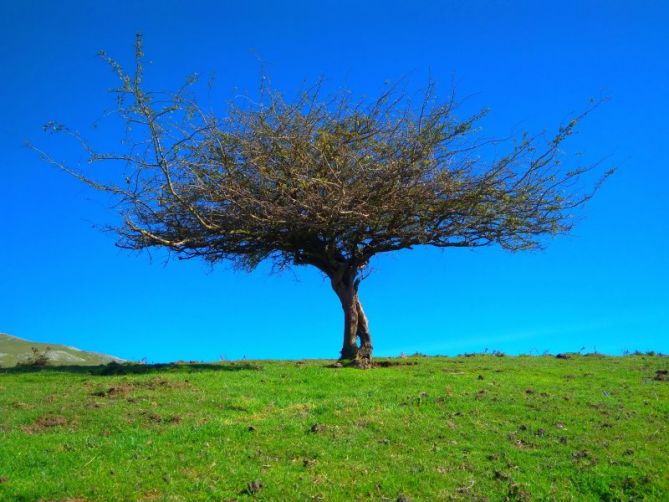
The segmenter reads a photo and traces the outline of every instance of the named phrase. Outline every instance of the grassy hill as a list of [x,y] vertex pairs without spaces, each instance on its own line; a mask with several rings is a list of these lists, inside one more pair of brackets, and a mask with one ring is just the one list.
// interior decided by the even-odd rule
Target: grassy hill
[[599,356],[547,357],[480,357],[414,358],[380,361],[380,366],[367,371],[332,367],[329,361],[242,362],[206,365],[112,365],[96,367],[20,368],[0,370],[0,500],[66,500],[89,501],[146,500],[256,500],[279,501],[308,500],[426,500],[669,500],[669,358],[654,356],[605,357]]
[[24,364],[31,361],[34,357],[33,348],[37,350],[38,354],[45,357],[48,365],[97,365],[106,364],[113,361],[122,362],[121,359],[106,355],[90,352],[82,351],[76,348],[55,344],[50,344],[28,341],[5,334],[0,333],[0,367],[11,367],[17,364]]

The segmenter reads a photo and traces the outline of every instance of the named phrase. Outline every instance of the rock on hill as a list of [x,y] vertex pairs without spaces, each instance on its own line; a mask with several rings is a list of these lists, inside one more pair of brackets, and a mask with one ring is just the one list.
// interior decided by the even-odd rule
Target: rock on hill
[[78,365],[87,366],[105,364],[112,362],[123,362],[124,360],[111,356],[92,352],[82,351],[76,348],[57,344],[53,344],[34,342],[26,340],[5,334],[0,333],[0,367],[11,367],[23,363],[27,363],[33,359],[34,355],[33,348],[37,350],[39,354],[45,356],[48,361],[47,365]]

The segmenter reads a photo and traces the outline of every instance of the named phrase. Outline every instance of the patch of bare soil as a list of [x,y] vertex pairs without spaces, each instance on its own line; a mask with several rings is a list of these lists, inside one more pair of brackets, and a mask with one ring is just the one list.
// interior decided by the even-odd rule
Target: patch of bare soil
[[657,381],[669,381],[669,370],[657,370],[655,376],[652,378]]
[[107,389],[99,390],[92,393],[93,396],[100,397],[122,397],[137,389],[161,390],[187,387],[191,383],[187,380],[181,381],[172,381],[158,376],[147,381],[132,382],[122,383],[108,387]]
[[184,382],[179,381],[167,380],[169,379],[159,377],[155,377],[146,382],[143,382],[139,385],[152,389],[152,390],[168,388],[182,388],[187,386],[191,383],[187,380],[182,381]]
[[243,489],[241,494],[244,494],[252,496],[254,496],[255,495],[262,490],[264,486],[262,482],[259,480],[254,480],[250,482],[249,482],[244,490]]
[[418,363],[415,361],[377,361],[372,363],[372,368],[383,368],[401,366],[416,366]]
[[316,423],[311,426],[310,431],[312,433],[320,433],[325,432],[326,428],[326,426],[325,425]]
[[149,423],[158,424],[178,424],[182,421],[182,417],[178,415],[164,416],[159,415],[155,413],[146,411],[139,412]]
[[509,488],[506,500],[519,501],[530,501],[532,498],[530,494],[526,489],[524,485],[510,481]]
[[98,397],[113,397],[124,396],[131,392],[135,388],[135,384],[120,384],[118,385],[112,386],[106,389],[93,392],[92,395]]
[[42,432],[46,430],[51,428],[64,426],[68,424],[68,420],[64,417],[59,415],[46,415],[37,418],[31,425],[25,425],[21,427],[22,431],[30,434]]

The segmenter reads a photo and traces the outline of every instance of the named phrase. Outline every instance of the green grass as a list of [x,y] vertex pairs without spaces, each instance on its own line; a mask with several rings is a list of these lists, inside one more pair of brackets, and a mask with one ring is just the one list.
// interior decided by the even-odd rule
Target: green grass
[[90,352],[82,351],[78,349],[58,344],[51,344],[29,341],[6,334],[0,333],[0,368],[5,367],[12,367],[18,364],[24,364],[34,359],[35,355],[32,349],[37,349],[39,355],[46,357],[51,365],[67,364],[88,365],[95,365],[106,364],[112,361],[122,361],[112,356]]
[[481,356],[450,358],[413,358],[392,360],[400,365],[367,370],[326,367],[327,361],[243,362],[209,365],[118,366],[87,368],[6,369],[0,372],[0,500],[117,500],[397,500],[402,494],[408,500],[669,500],[669,381],[654,380],[657,371],[669,368],[669,358],[653,356],[576,356],[566,360],[549,357],[503,357]]

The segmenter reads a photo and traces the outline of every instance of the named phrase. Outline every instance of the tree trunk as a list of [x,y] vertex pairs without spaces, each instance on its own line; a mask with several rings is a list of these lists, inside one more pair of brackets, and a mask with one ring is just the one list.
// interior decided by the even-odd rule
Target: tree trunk
[[357,283],[354,276],[343,276],[336,282],[333,278],[332,285],[340,300],[344,314],[344,324],[343,343],[340,355],[340,359],[352,360],[358,366],[364,368],[371,367],[372,351],[371,337],[367,319],[357,294]]
[[342,304],[342,308],[344,312],[344,325],[343,342],[340,359],[353,359],[356,357],[358,349],[357,341],[358,323],[358,316],[355,299],[349,295],[345,294],[345,298],[340,298]]
[[371,360],[372,347],[371,340],[371,335],[369,329],[368,322],[367,318],[357,294],[356,295],[356,308],[358,317],[357,334],[360,341],[360,349],[364,349],[369,352],[369,356]]

